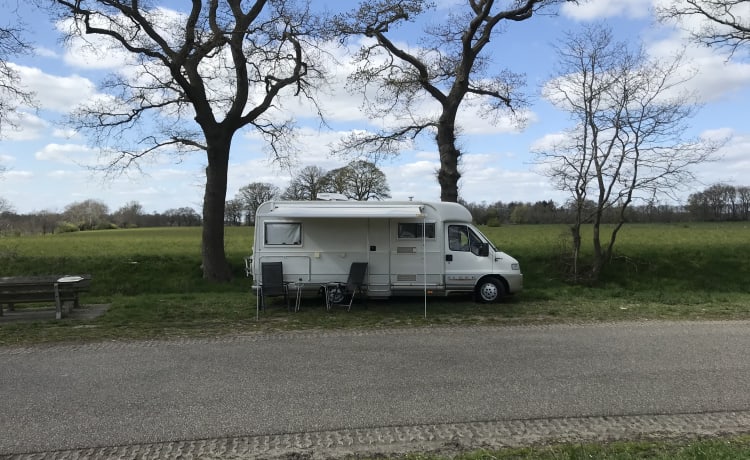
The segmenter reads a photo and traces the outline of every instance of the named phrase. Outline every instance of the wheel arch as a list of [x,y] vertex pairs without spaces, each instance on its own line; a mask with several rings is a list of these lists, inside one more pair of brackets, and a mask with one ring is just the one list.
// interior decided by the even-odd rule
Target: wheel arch
[[509,293],[509,284],[506,279],[502,276],[498,274],[486,274],[488,275],[481,276],[477,282],[474,287],[474,292],[475,296],[479,296],[479,291],[482,285],[489,280],[493,280],[499,283],[503,290],[503,291],[496,301],[499,302],[505,296]]

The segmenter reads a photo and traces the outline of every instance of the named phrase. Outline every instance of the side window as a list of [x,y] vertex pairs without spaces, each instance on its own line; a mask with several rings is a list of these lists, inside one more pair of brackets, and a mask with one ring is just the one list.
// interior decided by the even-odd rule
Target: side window
[[466,226],[458,225],[449,225],[448,229],[449,247],[450,251],[469,251],[469,230]]
[[398,223],[398,239],[406,239],[423,238],[423,228],[424,230],[424,237],[428,239],[435,239],[435,223]]
[[264,241],[266,245],[302,245],[302,240],[301,223],[288,223],[277,222],[273,223],[265,223]]
[[450,251],[458,251],[471,252],[476,255],[480,255],[480,252],[483,245],[481,239],[471,229],[466,226],[460,225],[449,225],[448,229],[449,247]]

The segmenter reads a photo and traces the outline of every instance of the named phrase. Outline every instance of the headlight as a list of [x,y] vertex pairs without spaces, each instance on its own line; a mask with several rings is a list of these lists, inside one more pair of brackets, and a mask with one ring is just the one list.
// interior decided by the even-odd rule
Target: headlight
[[521,270],[520,269],[520,264],[518,263],[515,263],[511,264],[511,269],[517,271]]

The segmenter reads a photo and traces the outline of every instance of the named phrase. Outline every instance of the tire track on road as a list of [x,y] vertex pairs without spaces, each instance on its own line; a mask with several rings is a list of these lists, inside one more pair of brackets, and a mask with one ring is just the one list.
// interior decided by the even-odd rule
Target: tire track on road
[[86,448],[47,452],[30,452],[0,457],[9,460],[46,460],[73,459],[87,460],[110,459],[176,459],[180,458],[223,459],[335,459],[353,456],[438,451],[451,453],[482,448],[494,449],[556,443],[568,443],[726,436],[750,433],[750,411],[653,415],[655,414],[473,422],[467,423],[380,427],[297,433],[287,433],[213,439],[186,440],[158,443]]

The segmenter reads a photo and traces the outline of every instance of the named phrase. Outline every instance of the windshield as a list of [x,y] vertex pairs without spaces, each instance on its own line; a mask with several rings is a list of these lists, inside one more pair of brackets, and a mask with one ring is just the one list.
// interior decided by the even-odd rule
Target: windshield
[[500,252],[490,239],[486,237],[483,233],[474,227],[472,225],[472,229],[479,235],[480,239],[489,244],[491,250],[495,252]]

